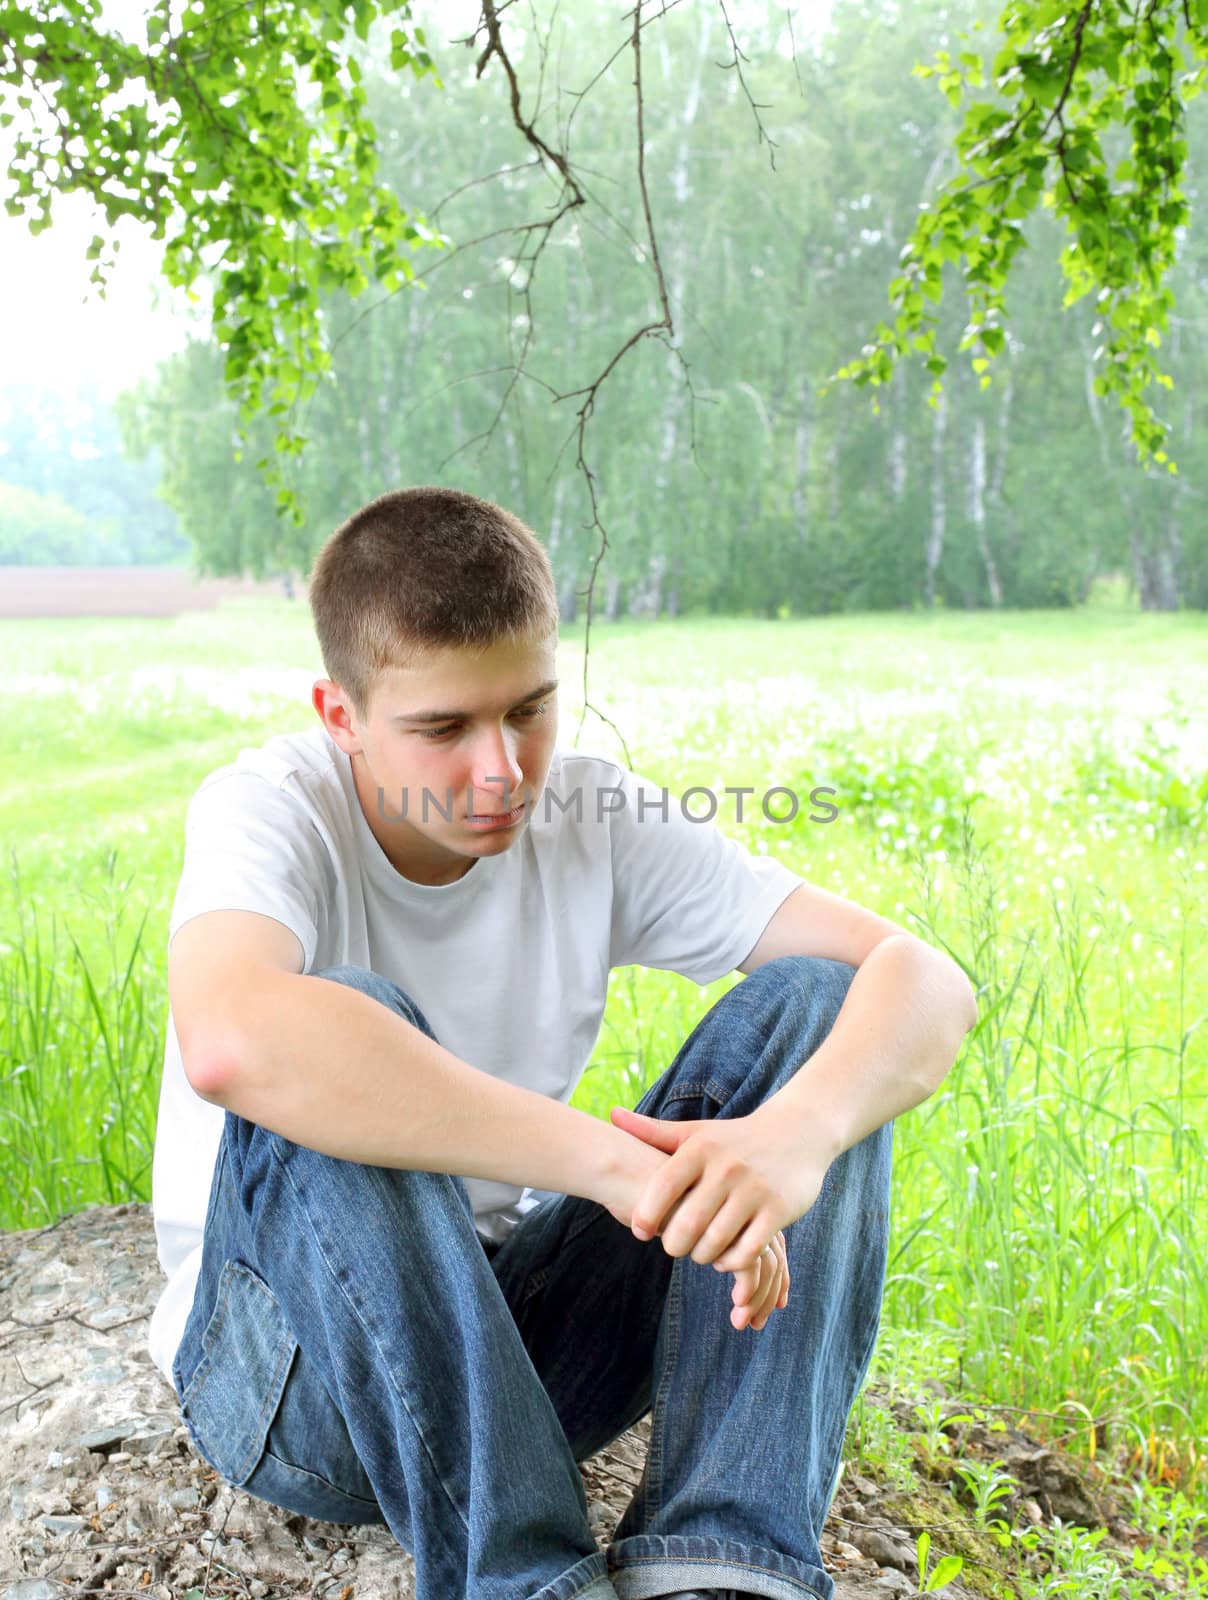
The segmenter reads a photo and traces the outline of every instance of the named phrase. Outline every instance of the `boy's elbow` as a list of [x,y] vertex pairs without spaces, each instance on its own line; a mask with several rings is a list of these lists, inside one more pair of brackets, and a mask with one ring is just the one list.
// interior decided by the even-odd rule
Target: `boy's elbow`
[[916,939],[915,944],[931,968],[929,999],[937,1013],[952,1019],[954,1025],[959,1024],[962,1040],[980,1021],[975,989],[963,967],[945,952]]
[[199,1098],[215,1105],[224,1106],[234,1078],[234,1065],[229,1052],[215,1048],[206,1049],[194,1047],[189,1053],[182,1052],[182,1063],[187,1081]]
[[959,1018],[963,1038],[976,1026],[979,1019],[976,991],[964,969],[953,959],[945,953],[941,953],[941,960],[951,986],[953,1014]]

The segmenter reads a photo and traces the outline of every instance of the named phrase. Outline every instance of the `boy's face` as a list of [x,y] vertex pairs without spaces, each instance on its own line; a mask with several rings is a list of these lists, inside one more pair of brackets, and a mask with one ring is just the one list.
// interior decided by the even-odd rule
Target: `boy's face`
[[366,820],[389,860],[404,877],[425,884],[447,884],[463,876],[480,856],[500,854],[521,837],[544,786],[557,736],[556,637],[543,641],[497,642],[484,651],[453,647],[422,652],[409,667],[393,669],[375,686],[366,722],[359,722],[337,684],[325,679],[315,684],[311,700],[332,737],[350,757],[357,792]]

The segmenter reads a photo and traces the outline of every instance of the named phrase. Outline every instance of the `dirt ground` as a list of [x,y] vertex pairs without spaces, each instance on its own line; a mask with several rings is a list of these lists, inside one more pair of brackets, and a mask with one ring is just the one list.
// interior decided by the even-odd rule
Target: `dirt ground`
[[[287,589],[282,578],[260,582],[250,578],[197,578],[184,569],[146,567],[54,567],[0,566],[0,619],[76,617],[168,617],[189,611],[212,610],[229,597],[284,597]],[[305,598],[305,585],[296,575],[292,581],[293,596],[300,601]]]

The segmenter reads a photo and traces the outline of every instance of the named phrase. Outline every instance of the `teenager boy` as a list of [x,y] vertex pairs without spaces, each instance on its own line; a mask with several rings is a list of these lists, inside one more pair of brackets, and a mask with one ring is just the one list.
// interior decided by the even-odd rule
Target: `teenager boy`
[[[382,495],[328,539],[312,571],[308,594],[327,677],[312,690],[320,727],[275,738],[206,777],[189,804],[183,868],[169,923],[169,1022],[153,1177],[158,1254],[169,1280],[152,1320],[150,1352],[178,1394],[190,1438],[226,1481],[283,1508],[339,1523],[383,1523],[414,1557],[419,1600],[630,1600],[668,1595],[830,1600],[818,1542],[837,1479],[846,1420],[868,1367],[879,1319],[886,1256],[892,1120],[936,1089],[977,1015],[971,988],[958,966],[888,920],[804,882],[778,861],[753,855],[614,762],[557,747],[556,597],[545,551],[514,515],[463,493],[426,487]],[[707,1012],[634,1112],[616,1107],[611,1125],[567,1106],[598,1037],[611,968],[634,963],[677,971],[704,985],[736,969],[747,975]],[[596,1548],[577,1466],[654,1409],[645,1474],[607,1552]]]

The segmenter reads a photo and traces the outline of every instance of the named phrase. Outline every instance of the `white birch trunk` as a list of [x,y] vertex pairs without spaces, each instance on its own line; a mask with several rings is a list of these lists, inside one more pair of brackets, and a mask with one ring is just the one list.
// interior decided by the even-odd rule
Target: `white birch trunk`
[[798,382],[796,397],[796,408],[797,420],[794,436],[794,479],[791,502],[799,540],[804,544],[809,540],[808,511],[808,472],[812,430],[806,385],[804,379]]
[[925,603],[929,609],[934,607],[937,571],[942,554],[946,525],[945,462],[945,439],[947,412],[947,388],[941,394],[935,409],[932,439],[932,505],[931,524],[925,546]]
[[[645,582],[631,599],[630,613],[657,617],[662,609],[664,578],[672,565],[672,591],[668,598],[669,609],[678,610],[678,552],[673,550],[670,561],[664,542],[664,529],[672,524],[663,513],[673,462],[676,457],[686,399],[685,382],[679,360],[668,351],[667,368],[670,387],[656,462],[654,489],[655,529]],[[661,256],[674,328],[681,326],[687,230],[683,213],[690,198],[689,135],[697,114],[713,28],[712,13],[705,11],[699,28],[696,66],[688,85],[680,120],[680,133],[670,181],[678,215],[668,248]],[[664,82],[672,69],[664,28],[656,31]]]
[[1000,608],[1002,603],[1002,588],[994,559],[986,534],[986,447],[984,419],[979,415],[975,419],[971,447],[969,490],[969,515],[975,530],[976,541],[986,572],[992,608]]

